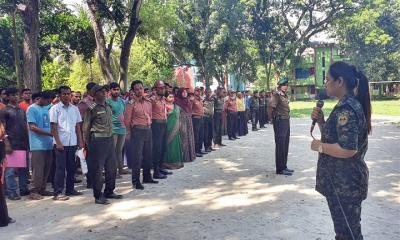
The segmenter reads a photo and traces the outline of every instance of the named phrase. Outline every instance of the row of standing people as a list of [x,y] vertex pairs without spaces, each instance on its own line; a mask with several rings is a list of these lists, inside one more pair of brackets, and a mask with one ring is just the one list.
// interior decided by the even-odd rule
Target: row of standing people
[[[88,170],[87,177],[88,187],[93,188],[94,201],[99,204],[109,204],[107,198],[119,199],[123,197],[115,193],[115,181],[118,175],[126,173],[123,161],[124,151],[127,158],[128,165],[132,170],[132,183],[135,189],[144,189],[142,183],[158,183],[155,179],[164,179],[171,173],[167,170],[183,167],[183,162],[190,162],[225,145],[221,142],[226,120],[229,139],[234,140],[238,136],[247,135],[247,105],[242,93],[236,97],[233,91],[227,99],[225,88],[218,88],[214,93],[208,89],[203,93],[198,87],[192,92],[186,88],[174,89],[160,81],[155,82],[153,94],[146,95],[141,81],[133,81],[130,93],[126,99],[121,97],[120,86],[115,82],[106,87],[90,83],[86,86],[87,92],[85,98],[81,100],[81,93],[72,91],[68,86],[62,86],[57,89],[56,98],[53,91],[45,91],[32,95],[29,89],[24,89],[21,94],[14,88],[2,90],[0,118],[4,131],[2,138],[2,149],[8,165],[3,162],[6,194],[10,200],[20,200],[22,195],[34,200],[39,200],[46,196],[53,196],[53,200],[66,201],[72,196],[83,195],[74,187],[75,175],[77,167],[75,154],[78,149],[85,149],[87,153],[86,159]],[[32,170],[32,178],[31,189],[28,188],[29,166]],[[46,190],[49,177],[53,185],[54,192]],[[139,179],[143,168],[143,181]],[[106,185],[103,191],[103,181]],[[17,183],[16,176],[20,179]],[[21,95],[23,100],[19,101]]]

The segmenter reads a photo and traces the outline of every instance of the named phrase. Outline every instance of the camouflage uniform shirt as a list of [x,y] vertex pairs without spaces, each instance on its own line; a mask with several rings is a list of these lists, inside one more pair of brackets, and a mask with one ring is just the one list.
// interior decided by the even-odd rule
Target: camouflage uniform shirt
[[367,166],[364,159],[368,146],[368,133],[366,120],[364,116],[361,104],[353,96],[349,95],[342,98],[332,111],[323,128],[322,137],[322,142],[332,144],[338,143],[343,148],[349,150],[357,150],[357,152],[353,157],[345,159],[333,157],[326,154],[319,154],[316,181],[316,190],[328,198],[336,196],[332,187],[331,180],[336,191],[339,197],[342,201],[355,202],[364,200],[367,196],[368,186],[368,178],[369,174]]

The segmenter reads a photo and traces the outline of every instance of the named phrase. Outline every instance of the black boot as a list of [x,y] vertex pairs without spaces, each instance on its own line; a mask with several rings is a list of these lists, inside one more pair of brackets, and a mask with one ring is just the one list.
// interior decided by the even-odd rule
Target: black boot
[[161,173],[158,166],[156,166],[154,167],[153,178],[156,179],[166,179],[167,177],[167,176]]
[[143,169],[143,183],[152,184],[158,184],[158,181],[156,181],[152,178],[151,174],[151,170],[149,169]]

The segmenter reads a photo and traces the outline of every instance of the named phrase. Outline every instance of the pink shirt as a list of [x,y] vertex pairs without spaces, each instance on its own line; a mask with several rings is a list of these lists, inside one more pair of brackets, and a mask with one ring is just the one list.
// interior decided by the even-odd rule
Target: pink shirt
[[162,120],[166,120],[167,119],[166,108],[166,104],[165,97],[156,96],[152,96],[150,99],[152,104],[152,119]]
[[237,108],[236,99],[231,100],[233,99],[227,98],[229,99],[225,101],[224,108],[226,112],[237,112]]
[[126,109],[124,115],[125,120],[125,124],[128,129],[133,128],[133,127],[138,125],[145,126],[150,126],[152,122],[152,102],[147,99],[142,97],[141,99],[134,98],[127,104]]
[[192,115],[199,116],[203,116],[204,114],[203,103],[200,98],[195,97],[193,101],[192,99]]
[[93,103],[93,97],[92,97],[89,95],[85,97],[77,106],[81,115],[82,119],[83,118],[86,111],[89,105]]

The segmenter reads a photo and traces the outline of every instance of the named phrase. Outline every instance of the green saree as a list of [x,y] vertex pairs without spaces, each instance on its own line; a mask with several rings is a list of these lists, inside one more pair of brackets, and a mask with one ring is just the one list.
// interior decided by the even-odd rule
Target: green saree
[[183,167],[183,156],[179,131],[180,125],[179,121],[180,117],[180,110],[179,106],[175,105],[173,111],[168,114],[167,125],[167,149],[165,166],[164,167],[168,169],[177,169]]

